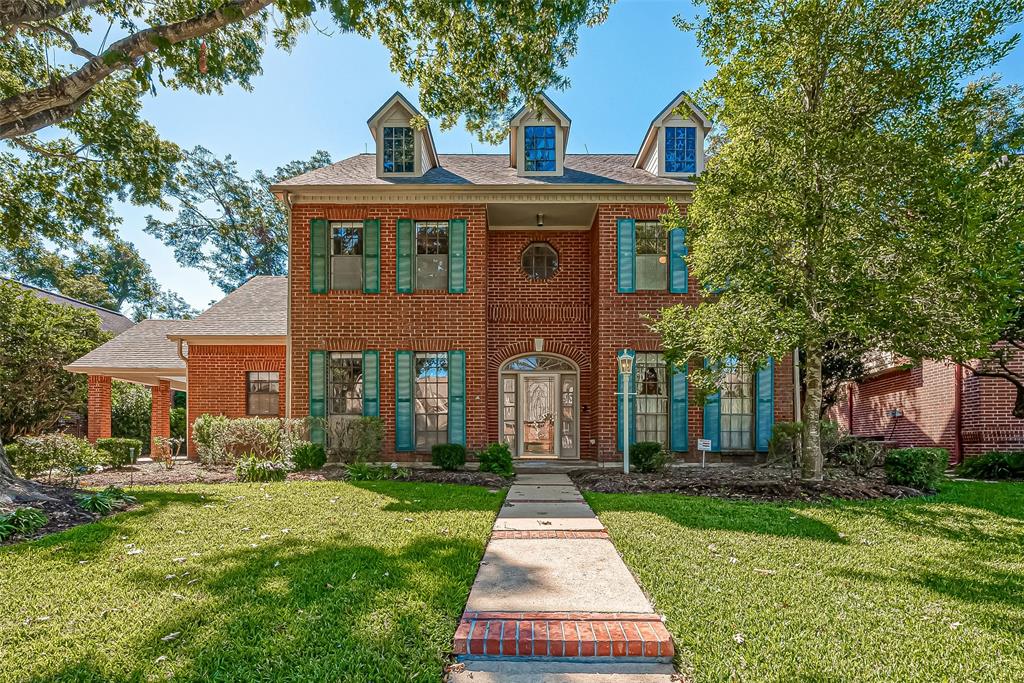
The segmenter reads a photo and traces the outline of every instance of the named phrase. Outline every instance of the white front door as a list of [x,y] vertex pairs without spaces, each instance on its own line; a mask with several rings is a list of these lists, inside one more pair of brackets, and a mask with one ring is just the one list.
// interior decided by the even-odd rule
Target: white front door
[[521,386],[520,395],[522,403],[520,410],[520,433],[522,437],[521,455],[539,457],[559,457],[559,431],[558,374],[546,374],[523,373],[520,377]]

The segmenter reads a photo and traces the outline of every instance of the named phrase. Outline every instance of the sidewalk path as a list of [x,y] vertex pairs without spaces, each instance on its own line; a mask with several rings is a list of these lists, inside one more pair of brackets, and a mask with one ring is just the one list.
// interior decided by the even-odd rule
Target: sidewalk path
[[629,680],[646,683],[670,681],[673,643],[661,620],[618,554],[600,522],[566,474],[519,474],[498,516],[454,642],[454,650],[465,668],[450,675],[453,682],[542,681],[548,682]]

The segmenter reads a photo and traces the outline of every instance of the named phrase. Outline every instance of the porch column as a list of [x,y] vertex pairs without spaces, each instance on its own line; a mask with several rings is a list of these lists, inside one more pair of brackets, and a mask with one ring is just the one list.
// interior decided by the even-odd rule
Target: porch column
[[97,439],[111,437],[111,380],[110,376],[88,375],[88,390],[87,407],[88,411],[87,436],[90,442],[95,443]]
[[170,382],[162,380],[156,385],[151,387],[152,400],[151,417],[151,436],[150,453],[154,452],[156,448],[156,439],[159,437],[170,438],[170,432],[169,416],[171,395]]

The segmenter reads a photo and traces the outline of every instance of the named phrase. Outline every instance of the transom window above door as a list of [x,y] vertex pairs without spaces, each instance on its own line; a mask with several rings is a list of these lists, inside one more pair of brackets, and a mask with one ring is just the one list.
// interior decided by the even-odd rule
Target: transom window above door
[[524,251],[521,258],[522,268],[527,277],[534,280],[544,280],[553,277],[557,271],[559,266],[558,254],[550,244],[543,242],[537,242],[529,245]]

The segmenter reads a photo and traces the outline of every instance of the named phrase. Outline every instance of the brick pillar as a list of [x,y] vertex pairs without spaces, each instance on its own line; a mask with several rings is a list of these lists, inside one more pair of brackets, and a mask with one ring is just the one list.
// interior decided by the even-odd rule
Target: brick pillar
[[88,427],[87,436],[90,442],[94,442],[100,438],[109,438],[111,434],[111,378],[108,376],[88,375],[88,397],[87,401],[88,413]]
[[151,387],[152,398],[151,421],[151,439],[150,450],[154,453],[157,437],[170,437],[169,413],[170,409],[171,391],[169,382],[161,380],[158,385]]

